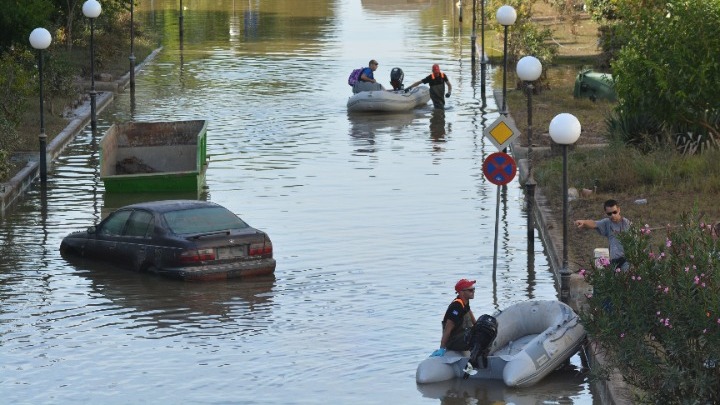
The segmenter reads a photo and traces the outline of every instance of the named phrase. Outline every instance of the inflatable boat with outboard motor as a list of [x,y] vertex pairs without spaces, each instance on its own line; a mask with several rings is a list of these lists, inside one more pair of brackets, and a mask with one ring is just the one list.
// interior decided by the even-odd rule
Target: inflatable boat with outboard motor
[[421,86],[412,89],[407,93],[403,90],[399,90],[363,91],[352,96],[348,99],[347,108],[349,112],[396,112],[409,111],[417,107],[427,104],[430,99],[429,87]]
[[415,108],[426,104],[430,99],[429,87],[423,86],[411,89],[409,92],[405,92],[403,83],[404,77],[404,71],[397,67],[392,69],[390,82],[394,90],[380,90],[362,91],[353,95],[348,99],[347,108],[349,112],[396,112],[409,111]]
[[577,314],[567,305],[559,301],[549,300],[531,300],[512,305],[493,316],[497,322],[496,336],[488,348],[479,348],[480,351],[487,350],[487,356],[481,356],[482,361],[477,364],[471,362],[475,353],[448,351],[442,356],[427,358],[420,363],[416,372],[416,382],[422,384],[449,380],[454,378],[493,379],[503,380],[506,385],[512,387],[526,387],[535,384],[576,353],[585,338],[586,334]]

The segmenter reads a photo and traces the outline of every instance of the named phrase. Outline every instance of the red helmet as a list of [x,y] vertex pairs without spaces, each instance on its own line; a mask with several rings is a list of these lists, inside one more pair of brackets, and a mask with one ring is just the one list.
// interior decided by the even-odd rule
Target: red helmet
[[438,74],[440,73],[440,68],[438,64],[433,64],[432,67],[432,72]]

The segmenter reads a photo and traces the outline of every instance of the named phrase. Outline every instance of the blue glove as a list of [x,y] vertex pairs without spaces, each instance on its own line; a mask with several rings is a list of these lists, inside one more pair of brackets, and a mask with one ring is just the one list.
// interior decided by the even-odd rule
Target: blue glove
[[444,356],[445,352],[446,354],[446,349],[444,348],[440,348],[436,350],[429,356],[432,357],[437,357]]
[[449,92],[445,94],[445,97],[448,98],[451,96],[451,93]]

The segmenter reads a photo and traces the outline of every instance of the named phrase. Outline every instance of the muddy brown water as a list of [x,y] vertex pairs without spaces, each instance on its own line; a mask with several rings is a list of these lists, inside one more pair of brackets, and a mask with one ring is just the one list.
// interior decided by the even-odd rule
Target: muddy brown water
[[[596,395],[576,355],[565,370],[557,371],[533,388],[510,389],[497,382],[449,382],[418,387],[414,378],[416,365],[439,345],[441,315],[453,297],[454,282],[463,277],[478,279],[478,291],[472,304],[475,314],[489,313],[526,299],[555,299],[557,294],[541,241],[536,238],[529,258],[523,196],[516,179],[503,190],[485,180],[481,170],[483,158],[497,149],[483,137],[483,128],[499,116],[488,78],[486,106],[482,107],[480,71],[473,73],[470,55],[468,13],[460,26],[456,7],[445,1],[253,1],[185,2],[182,43],[178,34],[176,1],[139,2],[137,19],[164,28],[163,52],[138,75],[135,99],[123,92],[100,116],[96,135],[87,127],[52,166],[46,191],[36,186],[2,219],[0,230],[0,346],[0,390],[8,403],[194,403],[483,404],[594,403]],[[163,198],[202,198],[220,203],[272,237],[278,264],[275,277],[219,283],[185,283],[122,270],[107,264],[62,259],[57,249],[65,234],[91,226],[114,208],[136,201]],[[115,122],[209,119],[207,189],[201,194],[107,195],[99,176],[98,138]],[[387,87],[391,68],[402,67],[407,85],[429,74],[431,63],[439,63],[454,85],[447,112],[434,111],[428,106],[405,114],[348,116],[345,104],[351,92],[346,82],[349,72],[372,58],[381,62],[376,74]],[[493,277],[496,207],[500,201],[497,268]]]

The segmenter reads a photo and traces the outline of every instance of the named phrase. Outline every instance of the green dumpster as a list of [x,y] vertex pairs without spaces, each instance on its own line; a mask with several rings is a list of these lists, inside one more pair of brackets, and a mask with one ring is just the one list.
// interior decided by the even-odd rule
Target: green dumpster
[[575,98],[581,98],[586,97],[594,101],[598,99],[605,99],[611,101],[616,101],[616,94],[614,88],[614,82],[611,74],[595,72],[591,70],[584,70],[578,74],[576,79],[573,93]]

